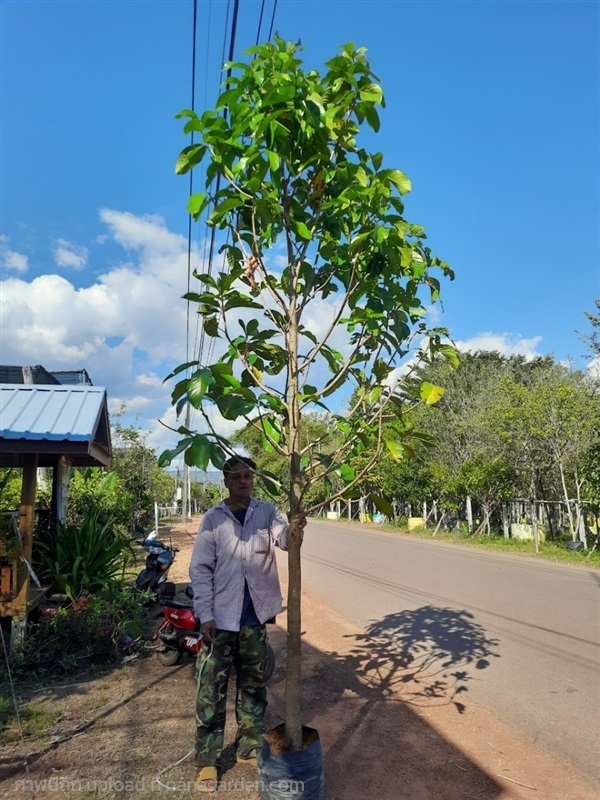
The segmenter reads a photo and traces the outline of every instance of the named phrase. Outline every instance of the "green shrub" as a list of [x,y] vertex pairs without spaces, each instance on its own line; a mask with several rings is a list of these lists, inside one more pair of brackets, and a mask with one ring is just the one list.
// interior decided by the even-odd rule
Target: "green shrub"
[[97,591],[116,584],[122,579],[125,569],[134,556],[129,537],[125,534],[110,519],[103,519],[103,513],[97,507],[91,506],[79,524],[64,524],[58,520],[55,531],[45,540],[37,543],[39,569],[42,577],[50,582],[54,590],[65,594],[73,601],[82,594]]
[[143,637],[144,611],[137,597],[130,588],[121,587],[102,591],[94,595],[83,596],[66,607],[47,608],[34,620],[29,623],[24,643],[14,651],[13,662],[15,667],[56,660],[66,669],[75,668],[77,664],[76,657],[88,655],[101,654],[117,657],[139,651]]

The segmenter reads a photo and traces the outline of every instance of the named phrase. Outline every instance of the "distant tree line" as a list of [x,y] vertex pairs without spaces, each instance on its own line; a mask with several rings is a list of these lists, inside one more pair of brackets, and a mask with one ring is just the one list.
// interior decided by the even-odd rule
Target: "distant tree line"
[[[406,379],[404,400],[407,410],[411,408],[410,421],[390,421],[387,434],[390,440],[411,438],[411,451],[406,453],[406,445],[383,456],[365,477],[352,497],[368,497],[375,492],[391,503],[411,504],[416,510],[435,501],[440,509],[461,509],[469,496],[487,533],[502,502],[516,497],[535,502],[564,501],[570,527],[576,525],[572,501],[584,501],[597,513],[600,508],[600,396],[598,379],[580,370],[573,370],[549,356],[530,358],[487,352],[462,353],[457,369],[442,357],[416,370]],[[239,432],[235,441],[249,451],[260,467],[276,474],[285,468],[284,462],[266,448],[257,430],[250,426]],[[304,441],[316,441],[325,455],[337,446],[328,415],[313,414],[303,417],[301,432]],[[422,402],[419,394],[423,381],[445,388],[442,399],[432,406]],[[340,487],[334,477],[312,489],[316,499],[331,494]],[[370,456],[367,449],[350,464],[357,473]]]

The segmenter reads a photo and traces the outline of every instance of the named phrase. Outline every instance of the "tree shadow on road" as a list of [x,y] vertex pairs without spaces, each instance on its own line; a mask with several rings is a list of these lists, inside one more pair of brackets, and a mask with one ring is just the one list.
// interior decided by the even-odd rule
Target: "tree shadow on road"
[[[492,800],[503,793],[496,780],[430,724],[428,706],[453,706],[462,714],[464,707],[459,699],[467,691],[468,683],[489,666],[499,642],[489,638],[470,612],[424,605],[418,609],[391,614],[373,623],[363,632],[349,636],[341,633],[330,641],[335,649],[325,651],[303,642],[303,721],[319,730],[325,751],[325,773],[328,800],[396,800],[400,797],[422,800],[438,797],[448,800]],[[269,690],[272,702],[269,722],[275,725],[282,719],[285,669],[284,642],[276,635],[272,642],[278,653],[278,665]],[[306,619],[307,631],[316,620]],[[453,713],[449,708],[438,710],[443,714]]]
[[465,705],[457,698],[468,689],[468,683],[489,666],[492,658],[498,658],[498,640],[489,638],[485,630],[468,611],[427,605],[413,610],[406,610],[392,614],[370,624],[365,632],[354,637],[356,644],[344,659],[353,661],[358,679],[364,685],[381,696],[399,692],[403,702],[418,705],[452,703],[461,714]]

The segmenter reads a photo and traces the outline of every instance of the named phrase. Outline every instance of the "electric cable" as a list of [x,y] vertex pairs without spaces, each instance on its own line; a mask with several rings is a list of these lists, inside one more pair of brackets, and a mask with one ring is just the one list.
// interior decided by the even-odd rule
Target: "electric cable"
[[[195,107],[195,88],[196,66],[196,50],[197,16],[197,0],[193,0],[193,21],[192,60],[191,93],[191,110],[194,111]],[[187,259],[187,293],[189,294],[191,287],[191,253],[192,231],[192,215],[188,213],[188,236]],[[190,358],[189,342],[190,338],[190,301],[188,298],[186,306],[186,362],[189,362]],[[190,168],[189,185],[189,190],[190,198],[193,193],[193,170]],[[192,146],[194,142],[194,133],[192,129],[190,143]]]
[[272,13],[271,22],[269,31],[269,35],[268,39],[270,40],[272,36],[275,18],[277,8],[278,0],[274,0],[273,12]]
[[259,20],[256,41],[256,45],[257,47],[259,43],[263,16],[265,5],[266,0],[262,0]]
[[[229,46],[229,63],[233,60],[235,49],[235,44],[239,6],[239,0],[234,0],[234,5]],[[210,275],[212,271],[216,233],[216,228],[213,226],[211,230],[208,264],[206,274]],[[204,344],[205,336],[203,327],[200,334],[200,340],[198,348],[198,361],[202,362],[202,354],[204,350]],[[221,177],[219,173],[216,178],[215,197],[219,193],[221,182]],[[229,85],[228,81],[231,76],[231,67],[227,69],[226,90]],[[227,120],[227,107],[224,107],[223,118]],[[227,13],[227,20],[229,15],[230,2],[228,0]],[[225,53],[225,41],[224,39],[223,50],[223,62]],[[221,75],[223,74],[223,70],[221,70]]]

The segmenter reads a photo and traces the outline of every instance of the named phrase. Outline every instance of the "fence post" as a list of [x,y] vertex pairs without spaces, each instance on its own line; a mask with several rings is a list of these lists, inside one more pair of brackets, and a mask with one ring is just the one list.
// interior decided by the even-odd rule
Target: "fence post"
[[504,538],[509,539],[508,511],[507,507],[504,502],[502,505],[502,518]]

